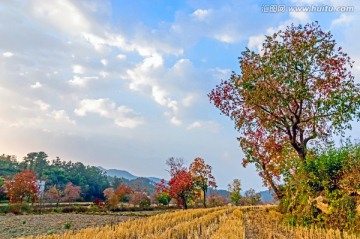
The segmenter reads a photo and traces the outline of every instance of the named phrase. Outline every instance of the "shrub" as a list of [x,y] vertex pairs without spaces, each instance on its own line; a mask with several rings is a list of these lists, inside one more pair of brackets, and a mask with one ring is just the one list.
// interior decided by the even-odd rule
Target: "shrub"
[[341,230],[354,231],[360,231],[358,223],[360,210],[356,210],[360,205],[359,197],[360,181],[359,177],[360,169],[360,145],[353,145],[348,142],[339,148],[329,144],[327,150],[319,150],[312,152],[307,159],[306,164],[298,165],[293,172],[284,178],[285,184],[284,196],[281,201],[280,207],[282,211],[287,213],[286,219],[289,224],[294,225],[302,225],[307,226],[314,224],[321,227],[330,228],[337,228]]

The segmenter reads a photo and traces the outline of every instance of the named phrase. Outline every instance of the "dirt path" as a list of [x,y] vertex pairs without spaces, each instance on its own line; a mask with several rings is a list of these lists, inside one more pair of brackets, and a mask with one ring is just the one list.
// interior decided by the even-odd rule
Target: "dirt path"
[[54,214],[32,215],[14,215],[8,214],[4,216],[0,216],[0,238],[3,239],[13,238],[22,236],[44,234],[57,234],[65,232],[68,230],[73,230],[75,231],[84,228],[93,227],[116,224],[123,221],[138,218],[135,216],[103,215],[70,214]]

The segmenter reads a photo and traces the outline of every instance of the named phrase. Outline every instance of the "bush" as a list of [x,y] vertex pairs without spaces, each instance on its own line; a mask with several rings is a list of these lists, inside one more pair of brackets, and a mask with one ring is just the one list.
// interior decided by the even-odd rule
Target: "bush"
[[151,204],[151,202],[149,198],[145,198],[141,200],[139,204],[140,208],[142,209],[149,208]]
[[4,206],[0,206],[0,214],[4,213],[8,213],[10,210],[10,206],[6,205]]
[[62,213],[83,213],[87,211],[87,208],[85,207],[74,205],[75,206],[67,207],[62,208]]
[[31,208],[28,203],[19,203],[15,204],[11,204],[9,210],[10,213],[13,213],[17,215],[31,212],[32,211]]
[[352,145],[349,142],[338,149],[330,144],[328,149],[310,153],[305,164],[299,165],[293,173],[288,175],[284,178],[285,184],[284,196],[281,200],[280,207],[286,214],[287,222],[292,225],[299,225],[308,226],[315,223],[318,227],[333,228],[350,231],[359,232],[360,228],[358,224],[359,219],[360,207],[360,202],[359,198],[360,194],[360,145]]

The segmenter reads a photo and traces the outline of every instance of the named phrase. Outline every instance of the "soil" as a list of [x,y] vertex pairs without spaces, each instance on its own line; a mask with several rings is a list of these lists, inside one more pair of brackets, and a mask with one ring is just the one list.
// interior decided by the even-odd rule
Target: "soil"
[[138,218],[138,216],[131,215],[127,216],[121,215],[98,215],[76,214],[69,213],[67,214],[53,214],[31,215],[21,215],[7,214],[0,217],[0,238],[3,239],[14,238],[24,236],[44,234],[60,234],[69,230],[76,231],[83,228],[94,227],[99,227],[107,225],[112,225],[127,220]]

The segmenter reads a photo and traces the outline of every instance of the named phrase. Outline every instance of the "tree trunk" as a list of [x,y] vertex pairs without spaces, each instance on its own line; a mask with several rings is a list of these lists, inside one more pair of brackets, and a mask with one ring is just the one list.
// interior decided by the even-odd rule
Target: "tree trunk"
[[186,197],[184,196],[179,197],[182,199],[183,208],[186,209],[188,208],[187,205]]
[[206,208],[206,192],[207,191],[203,190],[204,195],[203,202],[204,208]]
[[284,196],[283,194],[278,188],[273,181],[271,175],[270,176],[266,170],[263,170],[265,176],[265,180],[270,184],[270,186],[276,195],[276,196],[279,200]]
[[183,205],[185,210],[188,208],[187,205],[186,199],[184,197],[183,201]]

